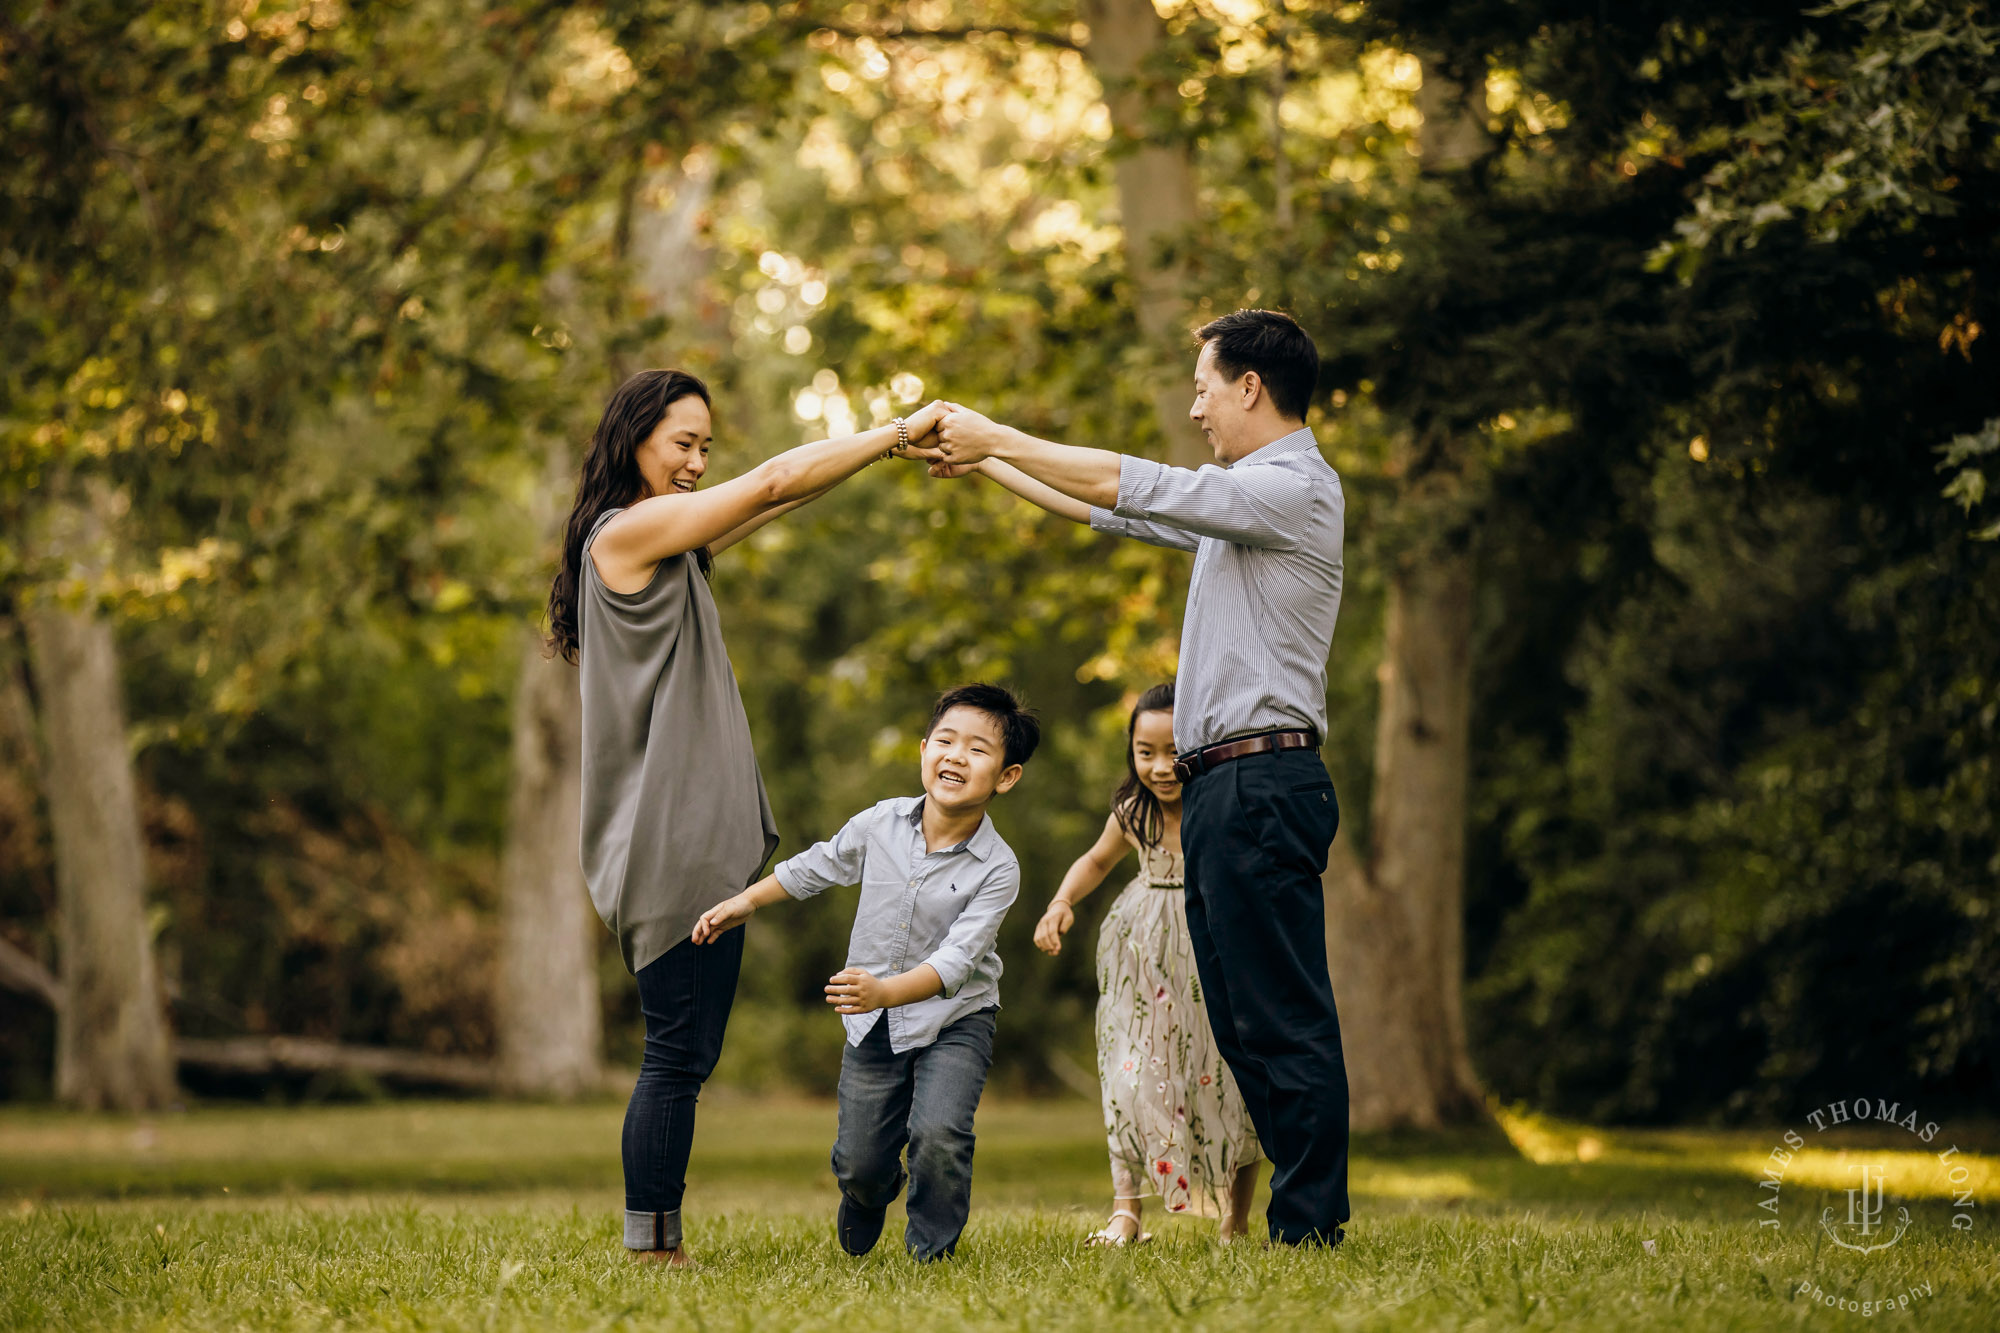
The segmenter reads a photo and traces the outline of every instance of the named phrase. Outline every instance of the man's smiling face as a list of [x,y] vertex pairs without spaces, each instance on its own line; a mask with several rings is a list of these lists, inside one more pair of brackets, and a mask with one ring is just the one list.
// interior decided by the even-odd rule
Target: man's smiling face
[[1248,436],[1255,431],[1250,419],[1251,397],[1245,374],[1230,379],[1217,364],[1216,343],[1212,340],[1203,344],[1198,355],[1195,376],[1195,398],[1189,414],[1190,418],[1204,434],[1218,464],[1226,466],[1248,453]]
[[935,807],[946,812],[980,808],[997,793],[1007,791],[1021,775],[1021,765],[1006,765],[1004,739],[999,723],[990,713],[962,704],[947,710],[921,744],[921,778],[926,795]]

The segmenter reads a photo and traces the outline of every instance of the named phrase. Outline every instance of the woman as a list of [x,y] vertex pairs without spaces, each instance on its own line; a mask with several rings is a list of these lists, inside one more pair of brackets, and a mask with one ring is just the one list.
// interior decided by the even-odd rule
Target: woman
[[680,1217],[697,1094],[717,1059],[740,968],[743,931],[702,949],[690,943],[691,927],[702,912],[754,882],[779,841],[707,580],[713,555],[882,457],[936,458],[920,446],[942,410],[934,403],[905,423],[792,449],[727,482],[699,491],[712,441],[709,393],[700,380],[679,370],[646,370],[616,390],[592,438],[565,531],[562,561],[549,601],[552,647],[580,667],[582,708],[582,859],[590,895],[636,977],[646,1026],[645,1053],[624,1124],[625,1246],[637,1255],[685,1266]]

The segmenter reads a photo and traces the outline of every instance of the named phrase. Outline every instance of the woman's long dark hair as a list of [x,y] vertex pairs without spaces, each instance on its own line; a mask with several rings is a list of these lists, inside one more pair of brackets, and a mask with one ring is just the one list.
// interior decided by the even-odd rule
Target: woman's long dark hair
[[[649,369],[633,375],[614,392],[595,430],[582,466],[572,511],[565,526],[561,564],[548,601],[549,646],[572,664],[578,660],[580,624],[578,602],[585,543],[599,518],[609,510],[631,505],[644,494],[644,481],[636,459],[638,448],[649,438],[674,402],[692,395],[710,404],[708,387],[694,375],[674,369]],[[710,570],[710,556],[705,546],[695,553],[704,575]]]
[[1175,703],[1175,687],[1172,682],[1150,687],[1135,703],[1128,724],[1126,750],[1127,776],[1114,795],[1113,812],[1121,827],[1144,847],[1156,847],[1165,834],[1165,815],[1159,798],[1141,779],[1132,756],[1132,745],[1138,718],[1143,712],[1172,711]]

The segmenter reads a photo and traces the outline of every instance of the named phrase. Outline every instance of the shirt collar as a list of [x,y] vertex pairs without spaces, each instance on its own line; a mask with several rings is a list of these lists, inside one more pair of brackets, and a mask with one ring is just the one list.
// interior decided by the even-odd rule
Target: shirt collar
[[[979,825],[972,834],[960,843],[942,850],[939,854],[949,854],[964,851],[983,861],[989,858],[998,839],[998,835],[989,814],[984,814]],[[926,797],[920,795],[909,799],[903,816],[921,840],[922,834],[921,816]]]
[[1266,444],[1237,460],[1232,466],[1240,466],[1249,463],[1262,463],[1274,461],[1280,455],[1318,449],[1318,443],[1309,427],[1303,426],[1298,429]]

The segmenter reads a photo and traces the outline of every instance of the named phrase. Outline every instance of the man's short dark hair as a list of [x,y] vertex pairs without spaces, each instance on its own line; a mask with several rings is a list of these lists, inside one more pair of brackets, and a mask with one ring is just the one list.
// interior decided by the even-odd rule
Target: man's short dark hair
[[1214,343],[1216,368],[1231,382],[1240,379],[1247,370],[1257,372],[1276,409],[1285,417],[1304,420],[1317,382],[1320,358],[1315,343],[1289,314],[1261,309],[1240,309],[1208,323],[1195,332],[1199,343]]
[[959,706],[971,707],[987,714],[998,723],[1002,734],[1005,766],[1024,765],[1032,756],[1039,744],[1041,730],[1038,716],[1005,687],[988,683],[971,683],[948,690],[937,699],[924,735],[928,737],[948,711]]

